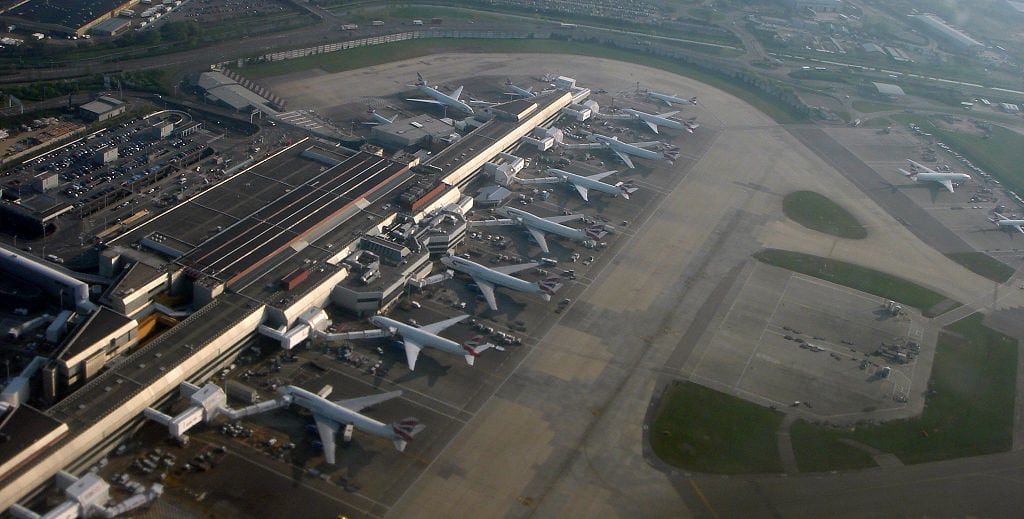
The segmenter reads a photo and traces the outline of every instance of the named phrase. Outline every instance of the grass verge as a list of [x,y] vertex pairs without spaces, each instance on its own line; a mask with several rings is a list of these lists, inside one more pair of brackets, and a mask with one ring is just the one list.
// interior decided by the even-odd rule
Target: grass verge
[[664,461],[674,466],[703,472],[732,474],[782,472],[777,446],[776,432],[783,418],[782,413],[768,409],[732,396],[709,389],[691,382],[673,382],[663,392],[650,435],[651,447],[656,455]]
[[874,459],[867,452],[843,442],[845,429],[819,426],[803,420],[798,420],[790,426],[790,433],[797,465],[800,472],[824,472],[834,470],[854,470],[875,467]]
[[783,210],[787,217],[810,229],[842,238],[853,239],[864,239],[867,235],[867,231],[854,216],[845,209],[828,198],[818,193],[811,191],[796,191],[785,196],[783,200]]
[[806,120],[803,115],[748,84],[735,81],[702,69],[671,60],[602,45],[574,42],[529,39],[515,40],[471,39],[420,39],[359,48],[289,60],[245,66],[241,72],[249,78],[263,78],[314,69],[320,69],[333,73],[446,52],[515,53],[562,54],[590,56],[633,63],[692,78],[729,93],[749,103],[779,123],[788,123]]
[[871,113],[898,110],[903,110],[905,107],[899,105],[893,104],[859,100],[852,101],[852,107],[858,111],[864,113]]
[[949,253],[945,255],[949,258],[968,269],[977,274],[999,283],[1004,283],[1015,273],[1013,268],[997,260],[986,254],[979,252],[965,252],[963,253]]
[[[947,328],[940,334],[924,410],[920,417],[849,429],[802,423],[797,434],[797,423],[791,430],[797,457],[809,460],[809,466],[825,470],[842,467],[847,455],[837,451],[838,438],[849,438],[897,456],[905,463],[919,463],[1007,451],[1011,448],[1016,387],[1017,341],[983,325],[981,314],[975,314]],[[822,449],[833,452],[813,452]]]
[[[928,316],[928,310],[947,301],[946,297],[929,289],[892,275],[859,265],[813,255],[776,249],[766,249],[754,254],[755,259],[776,266],[845,286],[884,298],[893,300],[921,310]],[[943,305],[944,310],[952,309],[947,305]]]

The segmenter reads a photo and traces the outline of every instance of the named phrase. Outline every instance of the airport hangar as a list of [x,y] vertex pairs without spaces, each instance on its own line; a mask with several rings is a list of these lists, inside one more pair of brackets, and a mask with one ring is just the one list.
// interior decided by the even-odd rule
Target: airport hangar
[[[101,271],[121,276],[102,298],[135,319],[162,308],[153,298],[167,292],[192,294],[195,312],[114,366],[110,366],[44,412],[21,405],[39,427],[19,429],[10,443],[27,447],[19,451],[0,449],[0,510],[41,491],[61,469],[76,473],[106,454],[143,423],[143,410],[175,398],[181,381],[201,382],[232,361],[260,329],[290,328],[305,311],[336,301],[360,313],[385,307],[401,294],[406,282],[429,273],[429,261],[390,262],[390,270],[356,283],[349,279],[357,264],[349,259],[362,251],[376,251],[383,259],[412,253],[409,248],[389,240],[380,232],[406,218],[420,223],[439,220],[424,216],[463,212],[473,202],[461,192],[492,159],[518,145],[533,129],[553,123],[564,108],[589,96],[589,89],[572,86],[526,100],[509,101],[483,110],[488,119],[462,138],[422,163],[415,158],[403,162],[383,157],[379,150],[357,151],[346,157],[335,153],[337,149],[306,138],[274,154],[107,244],[101,256]],[[436,242],[424,245],[429,253],[449,252],[465,234],[464,218],[437,239],[437,229],[430,230]],[[290,347],[304,339],[293,334],[280,334],[281,346]],[[363,297],[351,295],[361,284]]]

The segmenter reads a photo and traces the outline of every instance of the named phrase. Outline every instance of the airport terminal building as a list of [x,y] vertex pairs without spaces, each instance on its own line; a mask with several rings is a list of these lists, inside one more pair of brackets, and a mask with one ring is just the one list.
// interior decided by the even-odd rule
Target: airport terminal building
[[[488,108],[477,128],[422,163],[417,157],[389,158],[375,148],[343,152],[310,138],[299,140],[225,179],[214,186],[107,243],[100,255],[100,271],[114,280],[99,300],[104,306],[92,313],[79,307],[81,324],[66,338],[62,356],[42,370],[53,380],[49,387],[57,403],[42,412],[23,405],[13,416],[39,424],[17,429],[19,450],[0,448],[0,508],[7,508],[46,486],[60,470],[77,473],[108,453],[143,422],[143,410],[175,398],[181,382],[201,383],[230,362],[260,333],[271,333],[287,349],[304,340],[299,318],[331,303],[359,315],[373,314],[391,306],[408,287],[428,284],[434,258],[452,251],[466,236],[465,212],[473,203],[463,192],[489,161],[513,149],[534,129],[552,123],[566,106],[581,99],[580,91],[564,89]],[[167,331],[137,347],[157,317],[170,323]],[[166,306],[170,300],[192,300],[192,311],[179,315]]]

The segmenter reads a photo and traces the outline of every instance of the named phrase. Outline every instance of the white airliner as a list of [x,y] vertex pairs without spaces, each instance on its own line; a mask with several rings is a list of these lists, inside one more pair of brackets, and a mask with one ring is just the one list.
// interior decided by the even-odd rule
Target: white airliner
[[459,86],[451,95],[445,94],[435,88],[430,86],[418,72],[417,75],[418,79],[414,86],[422,93],[431,99],[410,98],[406,100],[411,101],[432,104],[439,106],[455,108],[466,113],[473,114],[474,110],[467,104],[461,101],[460,98],[463,90],[463,86]]
[[403,451],[410,440],[425,428],[414,418],[407,418],[391,424],[385,424],[359,413],[364,409],[388,400],[401,396],[402,392],[398,391],[356,398],[332,401],[326,399],[332,390],[331,386],[326,386],[316,394],[296,386],[286,385],[278,390],[281,399],[289,404],[293,403],[310,411],[313,415],[323,448],[326,464],[335,464],[336,436],[339,428],[343,428],[345,442],[350,440],[354,429],[376,436],[391,440],[398,451]]
[[438,322],[417,327],[382,316],[374,316],[368,321],[380,329],[381,334],[362,334],[360,338],[400,337],[405,349],[409,369],[414,370],[420,351],[425,348],[435,349],[450,354],[463,356],[468,364],[472,366],[476,357],[485,350],[496,347],[488,342],[475,347],[465,344],[460,344],[437,334],[470,316],[462,315]]
[[512,91],[510,92],[506,92],[505,95],[521,97],[522,98],[528,98],[533,97],[537,95],[537,93],[533,91],[533,87],[522,88],[512,83],[511,79],[507,79],[504,85]]
[[499,286],[525,293],[538,295],[545,301],[550,301],[551,296],[562,286],[561,279],[557,277],[549,277],[536,283],[513,277],[510,274],[538,266],[536,262],[492,268],[487,267],[457,256],[446,256],[439,260],[447,267],[469,275],[479,288],[491,310],[497,310],[495,288]]
[[680,121],[670,118],[680,112],[674,111],[658,114],[652,114],[637,110],[631,109],[623,109],[622,112],[630,115],[646,124],[656,134],[660,133],[659,126],[663,126],[692,133],[699,125],[692,121]]
[[685,105],[697,105],[697,97],[695,96],[688,99],[678,97],[678,96],[659,93],[651,91],[647,94],[653,98],[661,101],[665,103],[669,106],[676,104]]
[[1024,234],[1024,219],[1010,219],[998,213],[994,213],[997,218],[991,220],[996,226],[1003,228],[1012,228],[1023,234]]
[[588,176],[580,175],[559,169],[555,168],[548,168],[547,174],[552,175],[562,181],[573,185],[583,200],[589,202],[589,191],[592,190],[607,194],[614,196],[621,196],[628,200],[630,194],[636,191],[636,188],[628,186],[621,182],[613,185],[600,181],[604,178],[618,172],[615,170],[608,171]]
[[656,160],[660,160],[665,158],[663,154],[650,150],[644,148],[662,144],[658,141],[654,141],[630,143],[619,141],[617,137],[610,137],[598,134],[591,134],[588,138],[593,141],[593,144],[578,144],[574,146],[578,148],[597,147],[609,148],[612,151],[631,169],[635,167],[629,156],[635,156],[641,158]]
[[397,114],[390,119],[381,115],[380,115],[372,106],[368,108],[367,114],[370,116],[371,120],[362,122],[366,125],[377,125],[388,124],[392,123],[396,120],[398,116]]
[[504,219],[477,221],[473,225],[521,225],[529,232],[544,253],[550,253],[545,234],[549,233],[576,241],[583,242],[591,240],[599,240],[607,234],[607,230],[602,226],[596,225],[583,230],[566,226],[562,223],[583,219],[584,215],[580,214],[561,216],[541,217],[519,209],[507,207],[495,211],[508,218]]
[[912,160],[908,159],[913,168],[913,172],[900,169],[899,171],[916,182],[920,182],[929,181],[938,183],[951,193],[954,193],[954,182],[957,185],[972,178],[971,176],[965,173],[947,173],[935,171]]

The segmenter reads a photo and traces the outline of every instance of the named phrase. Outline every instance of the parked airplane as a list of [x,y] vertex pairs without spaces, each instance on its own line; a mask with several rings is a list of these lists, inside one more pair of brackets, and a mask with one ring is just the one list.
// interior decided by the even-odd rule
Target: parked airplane
[[326,463],[333,465],[335,461],[336,435],[339,428],[344,427],[344,441],[350,441],[354,429],[376,436],[391,440],[398,451],[403,451],[410,440],[425,428],[414,418],[407,418],[391,424],[385,424],[364,415],[360,411],[382,402],[401,396],[402,391],[398,391],[356,398],[332,401],[326,399],[332,390],[331,386],[326,386],[316,394],[296,386],[286,385],[277,390],[282,400],[290,404],[293,403],[310,411],[313,415],[323,448]]
[[916,182],[929,181],[938,183],[947,189],[950,193],[954,193],[954,182],[959,183],[972,179],[970,175],[964,173],[940,172],[935,171],[912,160],[908,159],[913,168],[913,172],[908,171],[901,169],[899,171]]
[[547,173],[556,177],[564,182],[572,184],[583,200],[589,202],[588,194],[590,189],[614,196],[621,196],[628,200],[631,193],[636,191],[636,188],[627,186],[621,182],[613,185],[603,182],[600,180],[618,171],[613,170],[586,176],[576,174],[556,168],[548,168]]
[[603,226],[596,225],[583,230],[566,226],[562,223],[581,219],[585,215],[579,214],[561,216],[541,217],[519,209],[508,207],[497,209],[497,213],[507,217],[502,219],[475,221],[473,225],[521,225],[529,232],[544,253],[550,252],[546,239],[547,233],[582,242],[590,240],[599,240],[608,233]]
[[670,118],[680,112],[674,111],[658,114],[652,114],[637,110],[631,109],[623,109],[622,112],[628,114],[645,123],[654,133],[659,134],[659,125],[692,133],[699,125],[693,121],[679,121]]
[[467,104],[461,101],[460,98],[463,90],[463,86],[459,86],[451,95],[445,94],[433,87],[429,86],[420,73],[417,74],[418,79],[414,86],[422,93],[431,98],[429,99],[410,98],[406,100],[410,101],[433,104],[438,106],[449,107],[471,114],[475,111]]
[[550,277],[536,283],[513,277],[510,274],[538,266],[536,262],[492,268],[487,267],[457,256],[446,256],[439,260],[447,267],[468,274],[478,286],[488,305],[493,310],[498,310],[494,291],[496,287],[500,286],[525,293],[538,295],[545,301],[550,301],[551,296],[561,287],[561,280],[557,277]]
[[610,137],[598,134],[590,134],[589,139],[594,141],[593,145],[586,144],[580,145],[576,145],[576,147],[604,147],[612,150],[630,169],[635,167],[629,156],[634,156],[647,159],[657,160],[664,159],[663,154],[644,148],[661,144],[657,141],[653,141],[632,143],[626,143],[618,140],[618,137]]
[[417,327],[382,316],[374,316],[368,321],[382,331],[379,335],[363,334],[361,338],[373,338],[389,336],[400,337],[405,349],[409,369],[413,371],[419,354],[422,349],[427,348],[438,350],[450,354],[463,356],[468,364],[472,366],[476,357],[485,350],[496,347],[488,342],[475,347],[467,344],[460,344],[437,334],[470,316],[462,315],[438,322]]
[[659,93],[651,91],[647,94],[653,98],[661,101],[665,103],[669,106],[676,104],[687,105],[697,105],[697,97],[695,96],[688,99],[678,97],[678,96]]
[[538,94],[534,92],[532,87],[524,88],[519,87],[512,83],[511,79],[507,79],[505,83],[506,87],[512,91],[510,92],[506,92],[505,95],[521,97],[522,98],[528,98],[533,97]]
[[1004,228],[1012,228],[1023,234],[1024,234],[1024,219],[1010,219],[998,213],[995,213],[996,218],[990,220],[999,227]]
[[376,111],[371,105],[368,109],[367,114],[370,116],[371,120],[362,122],[365,125],[377,125],[388,124],[392,123],[396,120],[398,116],[397,114],[390,119],[379,114]]

